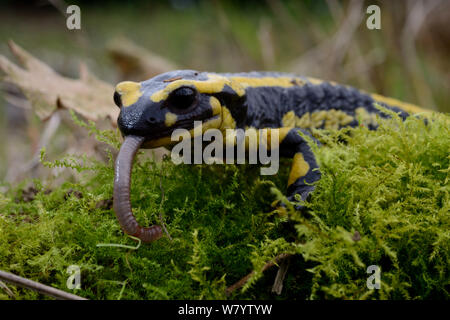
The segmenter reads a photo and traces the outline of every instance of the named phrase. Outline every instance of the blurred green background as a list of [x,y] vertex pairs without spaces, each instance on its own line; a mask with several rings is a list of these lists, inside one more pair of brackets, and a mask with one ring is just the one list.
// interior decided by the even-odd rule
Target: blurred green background
[[[11,39],[64,76],[77,78],[79,62],[85,62],[93,73],[101,79],[112,84],[125,79],[139,81],[166,67],[194,69],[218,72],[238,72],[254,70],[269,70],[290,72],[348,84],[365,90],[390,96],[434,110],[448,112],[450,107],[447,103],[450,96],[450,29],[448,23],[450,16],[450,1],[312,1],[277,0],[255,1],[206,1],[184,0],[158,1],[106,1],[98,2],[84,1],[40,0],[36,1],[2,1],[0,7],[0,53],[15,62],[6,42]],[[45,126],[33,113],[16,88],[2,82],[0,104],[0,133],[5,138],[0,147],[0,181],[16,182],[24,178],[37,177],[39,173],[28,165],[41,147],[40,142]],[[74,128],[62,123],[52,136],[49,154],[57,156],[73,149],[86,153],[86,146],[78,148],[81,133],[74,133]],[[65,10],[69,4],[77,4],[81,9],[81,30],[67,30]],[[381,7],[381,30],[369,30],[366,26],[366,7],[375,3]],[[139,55],[144,52],[151,65],[146,70],[129,60],[123,60],[117,52],[129,49]]]

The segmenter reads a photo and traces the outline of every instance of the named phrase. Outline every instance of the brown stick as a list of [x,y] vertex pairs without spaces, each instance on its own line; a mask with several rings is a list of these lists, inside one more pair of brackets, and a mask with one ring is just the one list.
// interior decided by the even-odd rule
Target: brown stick
[[[226,289],[226,296],[230,296],[232,292],[244,286],[255,272],[256,271],[252,271],[244,277]],[[279,263],[281,261],[287,258],[292,256],[294,254],[290,254],[284,253],[275,257],[273,261],[268,262],[263,266],[262,271],[263,272],[275,265]]]
[[272,293],[277,293],[275,294],[280,295],[282,291],[283,287],[283,283],[288,269],[290,260],[289,257],[284,260],[281,263],[274,281],[274,283],[272,287]]
[[6,272],[0,270],[0,280],[11,283],[15,285],[36,291],[42,294],[47,295],[53,297],[57,299],[66,300],[88,300],[84,298],[76,295],[74,295],[66,292],[52,287],[48,286],[42,284],[19,276]]

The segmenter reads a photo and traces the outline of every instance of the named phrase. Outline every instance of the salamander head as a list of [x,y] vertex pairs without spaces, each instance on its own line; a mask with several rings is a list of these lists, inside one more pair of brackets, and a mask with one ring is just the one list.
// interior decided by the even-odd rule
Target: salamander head
[[158,239],[163,235],[161,226],[156,225],[145,228],[140,226],[133,215],[130,199],[131,173],[134,156],[139,148],[152,148],[172,145],[171,135],[174,130],[182,128],[193,131],[195,121],[201,121],[203,130],[211,128],[225,129],[236,127],[236,119],[245,120],[246,111],[245,104],[245,90],[239,85],[226,77],[215,74],[186,70],[165,73],[140,83],[127,81],[118,84],[115,89],[114,100],[117,106],[121,109],[118,119],[118,127],[124,137],[124,141],[117,156],[115,163],[114,194],[114,210],[123,231],[145,242],[150,242]]
[[152,148],[162,146],[167,146],[171,144],[170,138],[173,131],[180,128],[191,130],[194,126],[194,121],[202,121],[203,130],[211,128],[222,128],[224,109],[233,109],[233,106],[243,100],[245,92],[241,86],[225,77],[215,74],[190,70],[179,70],[162,74],[140,83],[127,81],[119,83],[116,87],[114,95],[114,101],[121,110],[118,119],[118,125],[121,132],[124,136],[130,135],[143,137],[144,141],[141,147],[146,148]]

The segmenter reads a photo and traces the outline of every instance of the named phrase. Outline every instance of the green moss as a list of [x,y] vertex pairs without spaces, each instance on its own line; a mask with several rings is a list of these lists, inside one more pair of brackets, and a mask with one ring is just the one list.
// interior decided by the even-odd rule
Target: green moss
[[[251,299],[428,299],[433,298],[448,299],[450,238],[449,163],[450,146],[449,115],[438,114],[428,126],[418,118],[383,120],[378,131],[370,131],[365,128],[347,129],[336,132],[315,131],[315,135],[323,142],[322,148],[314,147],[322,172],[322,177],[304,213],[295,212],[289,203],[286,215],[271,210],[270,203],[277,198],[283,199],[290,160],[285,160],[278,176],[261,179],[258,167],[249,165],[242,166],[174,165],[168,159],[158,164],[140,152],[134,166],[131,198],[138,221],[144,225],[159,223],[159,212],[163,216],[172,239],[165,237],[154,243],[136,246],[136,242],[123,234],[110,206],[113,186],[113,156],[106,164],[86,158],[71,157],[53,162],[42,160],[44,165],[71,167],[85,175],[79,182],[68,182],[49,192],[43,182],[33,181],[36,194],[32,198],[24,196],[25,182],[0,195],[0,269],[66,290],[67,269],[71,264],[81,267],[81,288],[73,293],[92,299],[226,299],[225,289],[254,270],[249,282],[241,289],[234,291],[230,298]],[[293,253],[281,296],[272,295],[271,290],[277,267],[261,272],[264,264],[282,253]],[[93,124],[85,124],[77,120],[101,141],[107,142],[116,149],[120,144],[117,132],[96,130]],[[381,290],[369,290],[366,286],[368,265],[378,265],[381,269]],[[44,297],[31,291],[8,285],[18,299],[35,299]],[[5,291],[0,291],[0,299],[9,299]],[[162,204],[160,182],[164,190],[165,200]],[[105,246],[101,244],[119,244],[133,247]]]

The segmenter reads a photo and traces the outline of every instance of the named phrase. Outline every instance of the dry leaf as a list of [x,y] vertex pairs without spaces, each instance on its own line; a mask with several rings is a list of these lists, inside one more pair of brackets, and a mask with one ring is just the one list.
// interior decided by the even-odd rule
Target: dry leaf
[[64,77],[58,74],[46,64],[31,55],[12,41],[8,42],[11,51],[23,67],[22,68],[11,62],[5,57],[0,54],[0,68],[6,75],[2,80],[17,85],[30,102],[37,115],[43,120],[48,119],[57,108],[64,108],[73,110],[90,120],[96,121],[108,118],[111,122],[113,126],[116,126],[116,121],[120,110],[113,104],[113,94],[114,90],[113,86],[91,75],[84,64],[80,64],[80,79],[72,79]]

